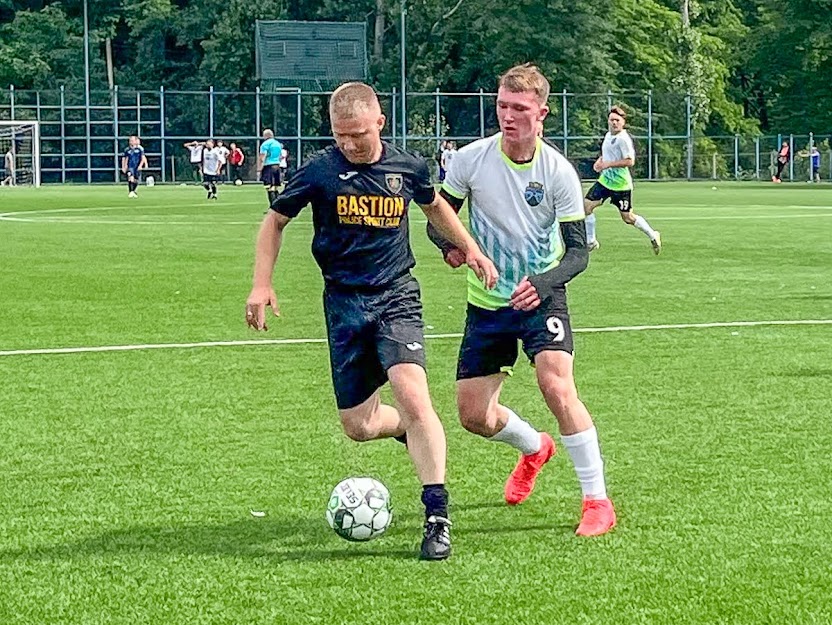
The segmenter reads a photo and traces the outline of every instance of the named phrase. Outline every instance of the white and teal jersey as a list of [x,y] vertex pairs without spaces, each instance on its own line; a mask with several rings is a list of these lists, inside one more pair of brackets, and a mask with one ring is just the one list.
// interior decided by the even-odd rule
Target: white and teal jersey
[[443,185],[445,192],[460,199],[468,198],[471,233],[482,250],[495,264],[500,274],[496,287],[488,291],[470,269],[468,273],[468,302],[478,307],[493,310],[509,306],[510,297],[523,277],[542,273],[558,265],[564,251],[557,222],[584,220],[582,189],[577,173],[567,159],[554,148],[538,139],[534,157],[530,163],[515,164],[503,153],[501,133],[466,145],[456,153]]
[[[635,151],[632,139],[626,130],[622,130],[616,134],[607,132],[602,145],[602,161],[617,161],[629,158],[635,159]],[[613,191],[633,190],[633,183],[629,167],[615,167],[603,170],[599,178],[600,184]]]

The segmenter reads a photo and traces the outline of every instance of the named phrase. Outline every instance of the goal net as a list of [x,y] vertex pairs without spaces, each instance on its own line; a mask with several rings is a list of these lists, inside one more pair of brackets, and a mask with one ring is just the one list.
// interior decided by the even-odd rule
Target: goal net
[[28,185],[39,187],[41,182],[40,169],[40,135],[38,122],[28,121],[0,121],[0,181],[3,186]]

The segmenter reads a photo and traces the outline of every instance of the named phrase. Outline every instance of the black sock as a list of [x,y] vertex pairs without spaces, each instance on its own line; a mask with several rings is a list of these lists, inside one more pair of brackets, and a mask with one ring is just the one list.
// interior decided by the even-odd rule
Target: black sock
[[423,490],[421,499],[425,507],[425,511],[426,517],[436,516],[448,518],[448,502],[449,496],[444,484],[429,484],[423,486]]
[[399,436],[394,437],[395,440],[403,444],[407,447],[407,436],[406,431],[405,433]]
[[134,182],[128,182],[128,186],[129,192],[134,192],[136,188],[136,186]]
[[211,186],[210,190],[215,196],[217,192],[217,189],[216,184],[212,183]]

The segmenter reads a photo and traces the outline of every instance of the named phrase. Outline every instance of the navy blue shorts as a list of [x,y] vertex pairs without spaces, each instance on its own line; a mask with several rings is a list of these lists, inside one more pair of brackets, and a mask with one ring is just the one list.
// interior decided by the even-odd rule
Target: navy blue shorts
[[574,349],[573,338],[566,301],[566,291],[563,287],[533,311],[517,311],[509,307],[493,311],[480,308],[469,304],[464,334],[458,359],[457,380],[487,376],[509,370],[513,367],[519,354],[518,341],[522,342],[523,351],[533,364],[536,355],[545,350],[563,351],[572,354]]
[[132,169],[128,168],[126,176],[129,182],[132,178],[132,181],[137,183],[141,182],[141,174],[140,170],[136,169]]
[[413,363],[425,368],[424,332],[419,284],[409,273],[381,289],[365,290],[327,285],[323,297],[330,355],[332,377],[338,409],[346,409],[354,407],[364,402],[387,381],[387,370],[396,364]]
[[620,212],[630,212],[632,209],[632,190],[616,191],[610,190],[599,182],[595,182],[584,197],[591,201],[600,201],[603,203],[606,199],[610,199],[611,204],[615,205]]
[[266,187],[275,187],[280,186],[282,177],[279,165],[275,164],[273,165],[265,165],[262,170],[261,175],[261,180]]

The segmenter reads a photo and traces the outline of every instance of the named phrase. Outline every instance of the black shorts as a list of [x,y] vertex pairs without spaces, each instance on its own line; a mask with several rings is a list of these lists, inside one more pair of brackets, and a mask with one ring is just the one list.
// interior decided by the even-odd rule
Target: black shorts
[[338,409],[354,408],[366,400],[387,381],[387,370],[396,364],[411,363],[425,367],[424,333],[419,285],[415,278],[408,274],[380,289],[367,291],[329,285],[325,288],[323,297],[330,355],[332,377]]
[[220,179],[220,175],[216,175],[208,174],[203,173],[203,183],[209,184],[214,183],[215,183]]
[[518,341],[522,341],[523,351],[533,364],[536,355],[547,350],[563,351],[572,354],[574,346],[564,287],[556,292],[555,296],[546,300],[534,311],[517,311],[509,307],[493,311],[480,308],[469,304],[467,312],[466,324],[459,355],[456,380],[475,378],[507,371],[513,367],[518,356]]
[[600,201],[603,203],[606,199],[610,199],[611,203],[617,207],[620,212],[630,212],[632,209],[632,190],[616,191],[610,190],[599,182],[595,182],[584,197],[591,201]]
[[272,186],[276,187],[281,185],[281,171],[279,165],[265,165],[261,173],[261,180],[265,186]]

